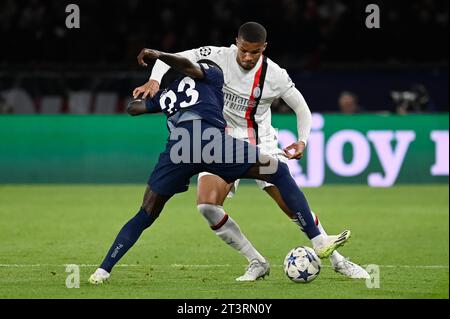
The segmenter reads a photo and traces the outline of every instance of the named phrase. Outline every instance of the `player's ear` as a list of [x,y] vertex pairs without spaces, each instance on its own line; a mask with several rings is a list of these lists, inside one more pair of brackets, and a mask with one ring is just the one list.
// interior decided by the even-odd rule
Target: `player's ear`
[[267,46],[267,42],[265,42],[263,47],[262,52],[264,52],[266,50]]

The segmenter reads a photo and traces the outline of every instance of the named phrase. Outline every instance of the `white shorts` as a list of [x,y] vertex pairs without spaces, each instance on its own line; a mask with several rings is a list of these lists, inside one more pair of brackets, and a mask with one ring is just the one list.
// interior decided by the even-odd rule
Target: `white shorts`
[[[263,145],[259,146],[262,153],[264,153],[272,156],[280,160],[281,161],[286,162],[289,160],[283,155],[283,151],[279,148],[277,144],[278,144],[276,140],[273,141],[275,142],[270,143],[266,143]],[[234,196],[237,190],[240,181],[239,179],[234,182],[234,183],[227,197],[230,198]],[[264,181],[259,180],[255,180],[255,181],[259,188],[264,189],[271,186],[275,186],[274,185]],[[207,172],[203,172],[198,175],[198,179],[199,179],[203,176],[210,175],[214,175],[214,174]]]

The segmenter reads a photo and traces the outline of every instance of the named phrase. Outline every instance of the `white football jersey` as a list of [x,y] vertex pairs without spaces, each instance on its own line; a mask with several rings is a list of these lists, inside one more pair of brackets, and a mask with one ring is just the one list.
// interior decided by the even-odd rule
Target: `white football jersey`
[[[228,47],[217,47],[211,46],[180,52],[179,54],[194,62],[203,59],[212,60],[222,68],[224,76],[224,108],[223,112],[229,128],[228,133],[234,137],[258,144],[263,148],[272,148],[277,145],[277,134],[271,123],[271,111],[270,106],[275,99],[287,95],[289,90],[295,86],[285,70],[269,59],[262,56],[254,68],[250,70],[243,69],[236,61],[238,48],[234,45]],[[265,74],[264,82],[258,83]]]

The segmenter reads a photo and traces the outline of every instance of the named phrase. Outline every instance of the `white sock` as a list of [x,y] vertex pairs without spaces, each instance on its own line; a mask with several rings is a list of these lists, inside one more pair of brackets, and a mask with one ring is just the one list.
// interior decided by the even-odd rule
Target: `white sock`
[[101,268],[96,268],[98,269],[94,272],[97,274],[99,274],[105,276],[109,276],[109,272],[108,272],[105,270]]
[[314,249],[320,248],[324,246],[326,241],[326,236],[322,234],[319,235],[311,239],[312,244]]
[[206,204],[201,204],[197,206],[199,211],[205,218],[216,234],[218,236],[231,247],[238,251],[250,261],[256,259],[262,262],[266,262],[265,258],[257,251],[241,231],[237,223],[232,218],[227,215],[221,206]]
[[262,262],[266,262],[265,258],[256,250],[250,242],[241,231],[237,223],[229,216],[228,219],[223,226],[216,230],[215,229],[215,233],[225,242],[230,246],[237,250],[246,257],[249,262],[252,260],[257,259]]

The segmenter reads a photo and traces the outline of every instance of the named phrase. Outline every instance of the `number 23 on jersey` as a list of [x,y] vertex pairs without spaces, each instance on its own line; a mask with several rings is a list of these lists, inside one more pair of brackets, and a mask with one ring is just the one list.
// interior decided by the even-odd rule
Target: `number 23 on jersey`
[[172,90],[167,91],[166,93],[161,95],[159,101],[162,111],[171,114],[180,110],[180,108],[186,108],[197,103],[199,96],[199,92],[195,88],[196,83],[193,79],[189,77],[184,77],[180,82],[177,89],[177,93],[185,92],[187,99],[180,101],[179,102],[177,97],[184,97],[178,93],[178,95]]

